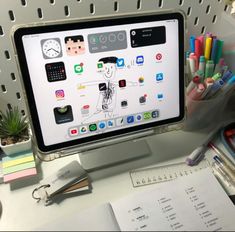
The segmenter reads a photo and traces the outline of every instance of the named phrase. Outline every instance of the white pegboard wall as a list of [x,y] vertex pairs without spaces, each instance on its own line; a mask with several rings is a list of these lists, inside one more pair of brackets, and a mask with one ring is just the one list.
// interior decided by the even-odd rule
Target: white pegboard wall
[[170,9],[180,9],[184,11],[187,16],[188,20],[187,24],[189,33],[197,35],[205,33],[215,26],[220,19],[221,14],[225,11],[228,12],[231,10],[229,6],[225,5],[224,0],[39,0],[1,0],[0,5],[0,110],[4,110],[6,107],[10,108],[18,105],[24,115],[25,111],[25,103],[22,94],[22,89],[20,84],[18,72],[14,56],[13,49],[11,42],[10,34],[11,30],[14,25],[55,20],[80,18],[87,17],[93,17],[113,14],[139,12]]

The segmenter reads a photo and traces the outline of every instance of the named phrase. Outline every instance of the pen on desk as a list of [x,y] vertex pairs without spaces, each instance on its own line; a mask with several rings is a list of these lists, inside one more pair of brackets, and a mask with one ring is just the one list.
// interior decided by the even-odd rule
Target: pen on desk
[[227,176],[229,176],[233,183],[235,183],[235,173],[228,167],[226,163],[224,163],[222,159],[220,157],[216,156],[213,157],[214,160],[219,166]]
[[235,166],[232,161],[228,158],[226,154],[222,153],[224,152],[222,151],[216,146],[211,142],[208,143],[208,147],[209,147],[214,150],[215,153],[225,162],[228,167],[234,171],[235,171]]
[[186,158],[185,162],[190,166],[193,166],[198,164],[204,157],[205,152],[206,148],[206,146],[201,146],[197,148]]

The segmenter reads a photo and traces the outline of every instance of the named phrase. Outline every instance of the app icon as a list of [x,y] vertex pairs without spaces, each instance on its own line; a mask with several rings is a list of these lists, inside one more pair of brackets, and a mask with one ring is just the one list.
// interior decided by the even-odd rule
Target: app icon
[[162,54],[161,53],[157,53],[156,56],[156,60],[158,61],[162,60]]
[[76,128],[70,128],[69,130],[69,134],[71,137],[79,135],[78,134],[78,129]]
[[117,126],[121,126],[124,125],[124,118],[122,117],[116,119],[116,124]]
[[152,118],[152,116],[151,112],[145,112],[143,118],[144,116],[144,120],[148,120]]
[[99,86],[99,91],[106,91],[107,90],[107,86],[106,83],[100,83]]
[[163,81],[164,77],[163,73],[157,73],[156,76],[156,81],[158,82]]
[[104,130],[106,128],[106,124],[103,120],[102,122],[100,122],[99,121],[98,126],[100,130]]
[[102,72],[104,67],[104,63],[101,61],[97,63],[97,66],[98,72]]
[[81,109],[81,113],[84,117],[84,115],[88,115],[89,113],[90,106],[88,105],[84,105]]
[[107,123],[107,127],[110,128],[114,127],[114,120],[108,120]]
[[57,90],[55,91],[56,99],[59,100],[63,100],[65,96],[64,91],[65,90]]
[[126,87],[126,80],[124,78],[123,80],[119,80],[119,87],[122,88]]
[[83,68],[84,64],[82,63],[74,65],[74,72],[77,74],[82,74],[84,70]]
[[163,100],[163,94],[162,93],[158,93],[157,95],[157,99],[160,101]]
[[144,63],[144,56],[140,55],[141,56],[137,56],[136,59],[136,64],[141,65]]
[[146,94],[142,96],[139,98],[139,103],[141,104],[145,104],[146,103],[147,95]]
[[125,62],[123,58],[118,58],[117,61],[117,67],[119,67],[120,68],[125,66]]
[[64,63],[62,62],[57,62],[55,63],[49,63],[45,65],[46,72],[48,81],[50,82],[61,81],[66,79],[66,75]]
[[71,122],[73,121],[73,117],[72,108],[70,105],[65,105],[67,106],[59,107],[54,108],[54,112],[55,120],[57,124],[61,124]]
[[140,84],[143,84],[144,82],[144,77],[139,77],[138,81],[139,81]]
[[152,118],[158,118],[159,116],[159,111],[157,110],[153,111],[152,112]]
[[129,124],[134,123],[134,116],[132,115],[130,116],[128,116],[127,119],[127,123]]
[[75,56],[80,55],[85,53],[85,46],[84,39],[82,35],[79,35],[75,36],[65,37],[65,41],[66,51],[68,56]]
[[62,50],[60,40],[59,38],[54,38],[50,39],[45,39],[41,40],[41,47],[44,59],[50,59],[62,57]]
[[137,116],[136,114],[136,121],[142,121],[143,119],[143,118],[142,114],[138,114]]
[[122,102],[121,100],[121,106],[122,108],[126,108],[128,105],[128,101],[127,100],[123,100]]
[[79,129],[80,134],[84,134],[88,132],[87,126],[81,126]]
[[93,123],[95,124],[91,124],[89,125],[89,129],[92,133],[93,132],[97,130],[97,124]]

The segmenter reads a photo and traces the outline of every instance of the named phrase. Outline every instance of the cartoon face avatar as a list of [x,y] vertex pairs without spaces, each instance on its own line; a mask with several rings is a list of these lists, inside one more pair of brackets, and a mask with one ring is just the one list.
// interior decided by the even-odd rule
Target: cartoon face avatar
[[77,36],[65,37],[65,42],[67,55],[72,56],[80,55],[85,53],[85,47],[84,40],[83,36],[79,35]]
[[107,80],[111,80],[115,78],[116,68],[117,57],[105,57],[107,58],[103,58],[99,60],[99,62],[103,62],[104,65],[103,70],[103,77]]

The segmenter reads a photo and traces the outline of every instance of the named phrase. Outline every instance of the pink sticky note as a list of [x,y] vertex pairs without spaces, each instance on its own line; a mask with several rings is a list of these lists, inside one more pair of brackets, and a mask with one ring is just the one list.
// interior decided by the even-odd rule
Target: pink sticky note
[[4,175],[4,181],[5,183],[8,182],[19,179],[25,177],[32,176],[37,174],[36,168],[30,168],[32,169],[28,169],[21,171],[17,172],[6,175]]

